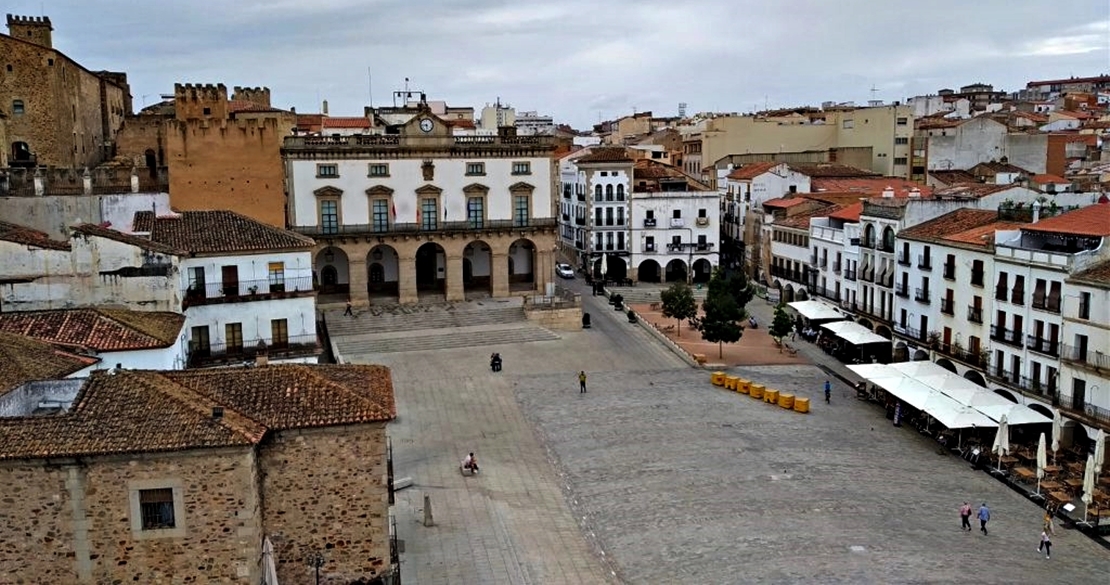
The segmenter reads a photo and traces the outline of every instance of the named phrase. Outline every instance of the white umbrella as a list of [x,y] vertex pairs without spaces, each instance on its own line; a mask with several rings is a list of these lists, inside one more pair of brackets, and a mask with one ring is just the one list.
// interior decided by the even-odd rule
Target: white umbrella
[[607,255],[602,253],[600,265],[600,271],[603,279],[606,274],[608,270],[607,261]]
[[998,423],[998,427],[992,450],[992,452],[998,455],[998,466],[997,470],[1001,471],[1001,457],[1008,454],[1010,449],[1008,435],[1008,425],[1006,416],[1002,416]]
[[261,562],[262,578],[263,585],[278,585],[276,565],[272,543],[268,537],[264,537]]
[[1037,494],[1040,495],[1040,485],[1045,473],[1045,468],[1047,465],[1046,440],[1045,435],[1042,431],[1039,437],[1036,459]]
[[1062,414],[1060,410],[1056,409],[1054,412],[1052,431],[1052,439],[1051,448],[1054,454],[1053,460],[1056,461],[1056,454],[1060,448],[1060,441],[1062,437],[1063,425]]
[[1094,460],[1095,474],[1098,475],[1102,469],[1105,463],[1106,435],[1103,429],[1100,428],[1095,438]]
[[1084,522],[1087,522],[1087,513],[1092,503],[1096,480],[1095,463],[1094,456],[1092,453],[1088,458],[1084,473],[1083,488],[1083,492],[1081,500],[1085,505],[1085,513]]

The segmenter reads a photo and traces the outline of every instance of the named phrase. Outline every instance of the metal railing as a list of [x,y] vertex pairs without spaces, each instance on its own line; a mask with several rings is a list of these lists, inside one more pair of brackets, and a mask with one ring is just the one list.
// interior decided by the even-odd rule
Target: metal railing
[[995,292],[995,299],[1004,301],[1008,300],[1008,288],[1004,285],[997,285]]
[[897,259],[898,264],[905,266],[910,266],[911,264],[910,260],[909,255],[904,252],[900,252]]
[[841,271],[841,263],[839,262],[834,262],[833,265],[832,271],[835,273],[839,274]]
[[1088,347],[1080,347],[1064,344],[1062,348],[1062,359],[1076,365],[1092,368],[1099,371],[1106,370],[1110,370],[1110,354],[1105,353],[1093,350]]
[[925,270],[931,270],[932,265],[931,262],[931,256],[919,255],[918,258],[918,268]]
[[950,280],[955,280],[955,265],[949,264],[945,264],[943,268],[943,278]]
[[278,299],[315,293],[311,276],[302,277],[285,277],[281,279],[247,280],[234,283],[214,283],[192,284],[187,287],[183,301],[183,307],[231,302]]
[[995,325],[991,325],[991,339],[1017,347],[1023,347],[1023,341],[1021,337],[1021,331],[1009,329]]
[[289,337],[282,341],[278,342],[259,340],[252,343],[234,344],[220,343],[204,345],[198,344],[194,341],[190,341],[187,356],[187,362],[190,367],[219,362],[230,362],[251,360],[261,356],[275,359],[316,353],[321,348],[316,335],[302,335]]
[[851,281],[857,281],[856,272],[854,269],[846,269],[844,272],[844,279]]
[[1033,308],[1049,312],[1056,313],[1060,313],[1060,299],[1057,297],[1047,297],[1034,295],[1032,305]]
[[908,338],[923,341],[925,340],[925,335],[923,331],[901,324],[895,324],[893,328],[895,332]]
[[927,304],[930,303],[930,290],[921,288],[915,288],[915,294],[914,299],[919,302]]
[[1027,335],[1026,342],[1027,348],[1036,352],[1055,357],[1059,357],[1060,343],[1056,340],[1043,339],[1034,335]]
[[1018,288],[1014,288],[1011,292],[1011,296],[1010,300],[1012,304],[1019,305],[1019,306],[1024,304],[1024,293],[1023,289]]
[[942,298],[940,306],[941,313],[949,315],[954,315],[954,300],[950,298]]
[[[372,224],[344,224],[336,226],[293,226],[293,231],[313,237],[322,237],[352,235],[384,235],[426,233],[464,233],[491,230],[502,230],[519,228],[554,227],[557,223],[556,217],[550,218],[522,218],[484,221],[477,228],[472,221],[436,221],[426,228],[423,223],[391,223],[385,231]],[[575,219],[578,225],[584,224]]]
[[968,321],[975,323],[982,323],[982,308],[972,305],[968,305]]
[[984,271],[975,271],[973,270],[971,274],[971,283],[973,286],[982,287],[984,286]]
[[907,298],[909,296],[907,283],[903,282],[899,283],[894,292],[896,296]]

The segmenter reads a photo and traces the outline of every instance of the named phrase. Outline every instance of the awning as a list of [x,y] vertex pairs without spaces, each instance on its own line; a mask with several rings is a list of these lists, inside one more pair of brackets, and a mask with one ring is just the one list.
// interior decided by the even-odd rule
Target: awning
[[835,308],[825,303],[814,300],[808,300],[788,303],[788,305],[795,310],[802,316],[811,320],[842,320],[848,318]]
[[875,343],[890,343],[890,340],[876,334],[864,327],[856,323],[848,321],[843,321],[820,325],[824,328],[834,333],[837,337],[842,339],[853,345],[861,345]]

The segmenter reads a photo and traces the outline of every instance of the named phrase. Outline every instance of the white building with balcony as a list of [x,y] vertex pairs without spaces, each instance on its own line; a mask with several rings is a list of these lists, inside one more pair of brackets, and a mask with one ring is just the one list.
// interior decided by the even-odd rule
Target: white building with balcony
[[664,190],[660,191],[634,191],[631,206],[634,240],[631,258],[635,271],[635,279],[644,282],[707,282],[717,265],[720,244],[719,197],[714,190]]
[[862,210],[862,202],[841,206],[825,215],[816,215],[810,219],[809,243],[812,251],[811,259],[816,259],[810,296],[820,296],[849,309],[856,300],[856,271],[858,263],[859,223],[859,216]]

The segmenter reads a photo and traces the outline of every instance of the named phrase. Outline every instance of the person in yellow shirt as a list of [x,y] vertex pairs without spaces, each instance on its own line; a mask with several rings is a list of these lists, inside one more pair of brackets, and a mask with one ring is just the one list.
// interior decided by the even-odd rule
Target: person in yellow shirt
[[580,387],[580,393],[586,393],[587,391],[586,383],[587,379],[587,375],[584,371],[580,371],[578,376]]

